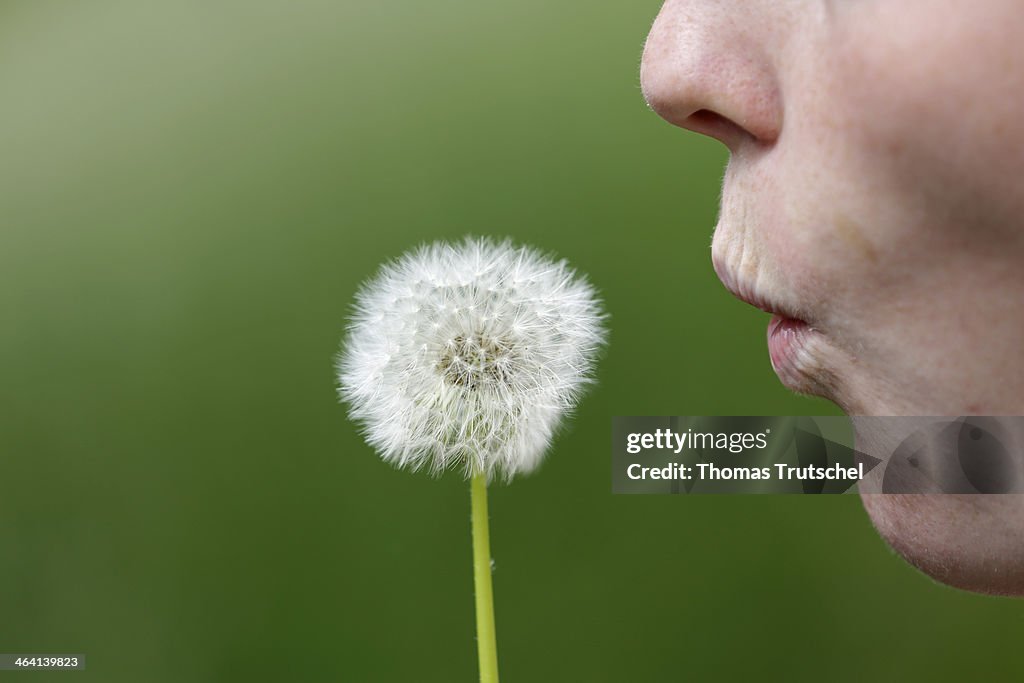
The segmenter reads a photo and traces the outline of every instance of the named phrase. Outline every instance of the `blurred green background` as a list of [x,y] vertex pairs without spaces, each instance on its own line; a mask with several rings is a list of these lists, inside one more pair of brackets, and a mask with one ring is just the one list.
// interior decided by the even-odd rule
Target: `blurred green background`
[[616,414],[837,414],[829,404],[788,394],[770,371],[764,340],[765,316],[732,299],[716,281],[708,256],[725,148],[665,124],[645,107],[638,86],[638,56],[659,2],[222,2],[6,1],[0,13],[0,652],[85,652],[87,672],[25,675],[37,681],[473,681],[476,674],[466,482],[392,470],[365,446],[335,398],[332,366],[353,292],[383,261],[422,241],[471,233],[513,237],[567,257],[600,287],[611,315],[612,337],[595,387],[539,473],[490,494],[500,656],[503,681],[848,680],[1019,678],[1024,672],[1018,649],[1024,618],[1017,602],[969,595],[933,584],[894,556],[874,533],[856,497],[614,497],[610,494],[609,419]]

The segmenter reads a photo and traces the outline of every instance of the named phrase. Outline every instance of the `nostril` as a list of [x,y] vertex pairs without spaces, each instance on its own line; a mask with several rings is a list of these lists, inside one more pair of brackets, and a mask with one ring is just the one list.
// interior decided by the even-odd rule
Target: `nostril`
[[696,125],[716,125],[722,122],[728,122],[728,119],[713,111],[706,109],[701,109],[694,112],[690,118]]
[[699,109],[692,114],[681,124],[686,128],[698,133],[718,139],[731,147],[733,143],[743,139],[755,139],[755,136],[746,129],[728,118],[709,109]]

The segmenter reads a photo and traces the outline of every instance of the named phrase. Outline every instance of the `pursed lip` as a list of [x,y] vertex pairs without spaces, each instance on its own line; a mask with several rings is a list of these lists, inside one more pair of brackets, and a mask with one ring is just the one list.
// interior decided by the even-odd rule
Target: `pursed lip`
[[719,279],[727,290],[736,298],[762,311],[783,318],[803,322],[808,324],[811,322],[807,318],[797,314],[793,308],[785,303],[769,298],[740,278],[721,260],[717,258],[712,258],[713,267]]
[[821,376],[822,370],[815,358],[816,354],[809,354],[808,348],[820,344],[821,336],[809,314],[798,313],[797,307],[767,296],[750,284],[749,278],[741,278],[722,260],[713,256],[713,265],[716,273],[727,290],[738,299],[772,315],[767,331],[767,339],[770,361],[775,372],[784,385],[797,392],[828,397],[830,392]]

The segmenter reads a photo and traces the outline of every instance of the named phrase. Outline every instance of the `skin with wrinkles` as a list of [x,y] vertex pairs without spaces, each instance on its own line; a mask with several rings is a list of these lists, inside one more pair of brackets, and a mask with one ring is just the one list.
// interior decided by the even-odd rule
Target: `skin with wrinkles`
[[[792,365],[779,371],[782,381],[795,390],[827,397],[851,415],[1021,415],[1024,409],[1024,139],[1024,55],[1019,43],[1024,27],[1024,6],[1015,0],[966,3],[956,0],[860,0],[856,2],[745,0],[667,0],[649,33],[640,72],[644,94],[652,109],[673,124],[719,139],[731,150],[711,256],[716,271],[731,291],[763,308],[806,321],[811,329]],[[1003,594],[1024,594],[1024,496],[864,496],[865,507],[882,536],[905,558],[940,581],[968,589]],[[879,435],[859,434],[857,439],[881,441]]]

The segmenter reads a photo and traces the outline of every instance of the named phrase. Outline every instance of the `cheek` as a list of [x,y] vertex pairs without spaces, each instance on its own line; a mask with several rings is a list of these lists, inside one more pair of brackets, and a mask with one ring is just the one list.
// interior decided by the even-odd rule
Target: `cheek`
[[[878,318],[880,295],[897,309],[919,310],[921,302],[940,299],[948,303],[968,283],[991,286],[989,274],[1018,261],[1024,252],[1024,135],[1021,99],[1008,94],[1024,91],[1024,51],[1018,49],[1015,25],[1022,23],[1024,14],[1017,3],[946,4],[947,15],[935,14],[935,0],[886,3],[867,0],[850,5],[838,16],[828,44],[806,46],[815,53],[794,55],[803,68],[786,84],[786,124],[783,142],[766,165],[775,181],[776,232],[765,234],[765,247],[804,292],[826,291],[836,311],[865,322]],[[879,25],[899,28],[879,31]]]
[[[925,246],[941,247],[966,246],[969,253],[981,233],[993,237],[1017,239],[1024,196],[1019,180],[1024,169],[1024,108],[1016,93],[1024,92],[1024,51],[1020,50],[1019,35],[1024,26],[1024,14],[1019,3],[996,0],[980,3],[905,0],[898,3],[869,2],[853,4],[843,17],[830,58],[818,74],[823,85],[819,101],[827,131],[837,142],[836,154],[852,169],[865,196],[889,200],[899,221],[881,225],[872,237],[908,251]],[[919,244],[924,233],[933,244]]]

